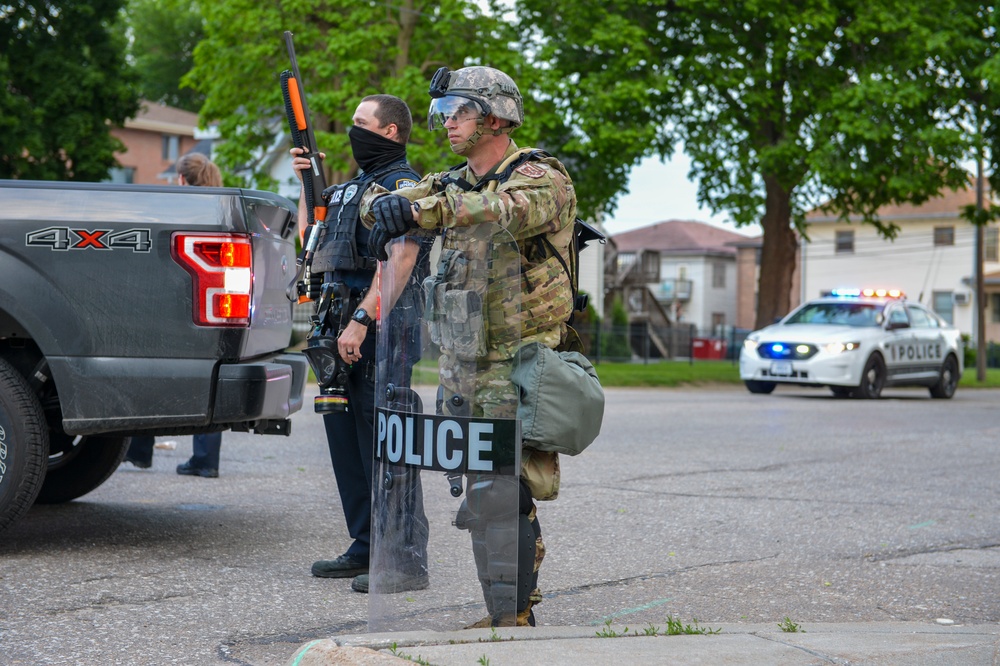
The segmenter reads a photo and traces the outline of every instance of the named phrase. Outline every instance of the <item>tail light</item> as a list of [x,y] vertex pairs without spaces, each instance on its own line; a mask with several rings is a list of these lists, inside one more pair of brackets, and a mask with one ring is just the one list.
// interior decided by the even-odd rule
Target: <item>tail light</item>
[[252,249],[248,236],[232,234],[201,234],[176,232],[172,235],[172,257],[193,276],[193,319],[196,324],[206,326],[244,326],[249,325],[252,287]]

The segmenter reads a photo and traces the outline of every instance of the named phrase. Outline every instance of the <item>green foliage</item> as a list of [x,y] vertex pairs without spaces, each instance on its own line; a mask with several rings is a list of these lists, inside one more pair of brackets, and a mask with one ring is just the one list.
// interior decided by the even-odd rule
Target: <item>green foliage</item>
[[787,615],[778,625],[779,629],[783,632],[790,633],[805,633],[805,630],[798,624],[792,621]]
[[128,17],[133,39],[131,47],[136,69],[140,77],[140,87],[142,95],[145,99],[194,112],[198,111],[203,101],[203,96],[190,88],[181,86],[181,79],[192,69],[194,48],[204,36],[203,20],[197,3],[192,0],[130,0]]
[[668,615],[667,620],[667,627],[665,631],[665,635],[708,635],[721,633],[721,629],[712,629],[700,627],[697,620],[693,620],[692,624],[685,624],[680,620]]
[[[641,635],[637,629],[633,631],[632,636],[644,636],[648,637],[662,635],[666,636],[677,635],[711,635],[720,633],[722,629],[712,629],[699,626],[698,621],[694,619],[691,624],[685,624],[681,621],[671,616],[667,616],[666,623],[666,628],[661,631],[659,627],[650,624],[644,629]],[[603,629],[596,632],[596,637],[613,638],[629,636],[629,629],[625,625],[620,633],[612,627],[612,619],[607,619]]]
[[600,339],[601,357],[620,359],[629,359],[632,355],[628,331],[628,315],[620,296],[616,296],[612,305],[611,320],[611,330],[607,333],[603,333]]
[[957,57],[951,44],[961,34],[990,34],[987,41],[996,42],[996,31],[967,18],[974,6],[961,0],[932,3],[810,0],[791,4],[777,0],[737,3],[726,0],[678,0],[668,5],[630,0],[519,0],[516,7],[524,42],[532,44],[536,62],[546,72],[545,89],[575,129],[564,146],[552,145],[555,152],[580,151],[597,157],[600,165],[632,165],[645,155],[668,156],[678,140],[692,159],[692,176],[699,179],[698,200],[714,212],[727,211],[738,225],[760,223],[764,230],[757,322],[786,313],[796,241],[792,228],[806,231],[805,213],[824,204],[836,216],[856,215],[891,238],[898,230],[877,217],[880,205],[922,202],[946,188],[964,186],[968,177],[960,162],[968,156],[969,136],[961,126],[946,121],[956,96],[943,94],[956,86]]
[[123,147],[110,133],[110,126],[120,126],[138,110],[137,77],[125,59],[126,40],[119,18],[123,0],[71,0],[55,3],[44,0],[25,0],[0,7],[0,126],[0,178],[51,180],[101,181],[116,164],[114,153]]
[[[201,112],[203,122],[216,120],[226,141],[219,146],[218,160],[227,170],[248,170],[248,181],[259,186],[272,186],[265,175],[268,155],[275,134],[288,131],[278,78],[281,71],[290,67],[282,35],[287,30],[294,34],[297,58],[321,150],[326,153],[331,182],[339,182],[354,171],[346,132],[358,103],[366,95],[378,93],[396,94],[408,102],[415,117],[408,158],[421,173],[462,161],[447,148],[444,132],[431,133],[426,127],[429,79],[441,65],[455,69],[482,61],[503,68],[517,80],[522,57],[508,48],[503,22],[486,16],[475,0],[416,0],[405,7],[388,3],[359,3],[346,0],[283,2],[275,0],[223,0],[204,4],[206,38],[195,50],[195,67],[184,80],[207,97]],[[514,135],[525,146],[538,135],[528,126]]]

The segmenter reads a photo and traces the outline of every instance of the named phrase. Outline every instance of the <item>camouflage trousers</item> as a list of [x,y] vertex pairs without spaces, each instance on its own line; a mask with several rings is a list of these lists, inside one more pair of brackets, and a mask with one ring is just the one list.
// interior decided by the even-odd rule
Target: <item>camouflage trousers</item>
[[[510,380],[512,360],[486,361],[463,361],[445,352],[439,358],[439,379],[441,387],[442,413],[463,416],[512,419],[516,418],[519,399],[518,390]],[[521,477],[535,500],[554,500],[558,494],[560,475],[558,453],[541,451],[528,447],[521,447]],[[545,546],[540,532],[538,532],[535,550],[534,573],[538,572],[545,555]],[[534,588],[529,597],[533,604],[539,603],[542,598],[539,588]],[[537,515],[537,506],[533,501],[528,517],[533,523]]]

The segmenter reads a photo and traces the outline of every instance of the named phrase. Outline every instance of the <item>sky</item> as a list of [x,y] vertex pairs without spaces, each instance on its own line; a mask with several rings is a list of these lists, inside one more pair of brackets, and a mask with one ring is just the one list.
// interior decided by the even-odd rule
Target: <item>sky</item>
[[758,226],[738,228],[730,222],[727,213],[713,215],[709,209],[699,207],[696,194],[697,184],[689,180],[687,176],[691,162],[681,150],[677,150],[670,161],[662,162],[657,158],[647,158],[631,171],[629,182],[629,193],[619,199],[615,212],[604,226],[611,235],[673,219],[697,221],[707,223],[750,236],[759,235],[760,230]]

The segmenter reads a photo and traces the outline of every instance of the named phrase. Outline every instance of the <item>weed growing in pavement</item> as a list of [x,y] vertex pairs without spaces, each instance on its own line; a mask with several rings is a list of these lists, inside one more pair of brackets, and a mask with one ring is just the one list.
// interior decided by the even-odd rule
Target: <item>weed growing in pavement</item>
[[477,662],[481,666],[488,666],[490,665],[490,661],[485,654],[479,658]]
[[698,626],[698,621],[694,618],[691,624],[685,625],[679,619],[675,619],[671,616],[667,616],[667,627],[665,635],[679,635],[683,634],[690,635],[709,635],[721,633],[721,629],[712,629]]
[[[697,619],[693,620],[693,624],[685,624],[681,621],[668,615],[666,629],[662,630],[651,623],[640,634],[638,630],[634,630],[631,635],[638,636],[679,635],[683,634],[692,635],[709,635],[721,633],[721,629],[712,629],[698,626]],[[620,633],[612,628],[612,620],[605,620],[605,628],[595,633],[598,637],[609,638],[629,636],[629,630],[626,625]]]
[[787,616],[778,625],[780,630],[787,633],[796,633],[798,632],[805,633],[805,630],[798,624],[794,622]]
[[389,648],[389,649],[393,656],[413,662],[422,666],[431,666],[430,662],[424,659],[419,656],[415,657],[398,651],[396,643],[392,643]]
[[605,628],[595,633],[597,637],[608,638],[620,637],[627,634],[628,630],[627,625],[624,629],[624,633],[620,634],[611,627],[612,621],[609,619],[605,621]]

